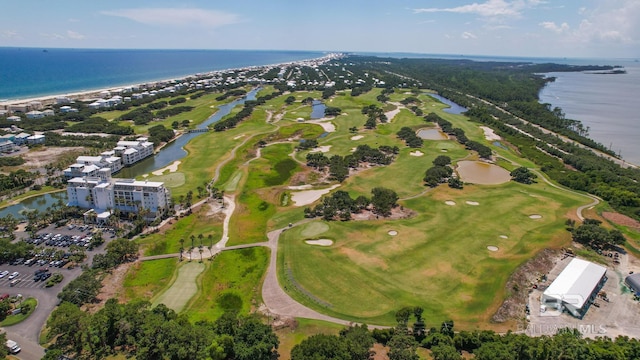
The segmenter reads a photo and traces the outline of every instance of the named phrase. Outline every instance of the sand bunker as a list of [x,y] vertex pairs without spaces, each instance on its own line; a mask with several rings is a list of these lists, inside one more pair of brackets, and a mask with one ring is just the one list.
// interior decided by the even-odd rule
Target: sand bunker
[[489,141],[502,140],[502,138],[496,134],[495,134],[494,130],[485,126],[480,126],[484,133],[485,139]]
[[536,214],[529,215],[529,218],[534,219],[541,219],[542,217],[541,215],[537,214]]
[[171,164],[163,168],[152,172],[153,175],[160,176],[167,170],[169,170],[170,173],[176,172],[178,168],[178,167],[181,163],[181,161],[177,160]]
[[495,252],[499,250],[499,248],[495,246],[487,246],[487,249],[490,251]]
[[316,240],[307,240],[304,242],[311,245],[324,246],[331,246],[333,243],[333,241],[329,239],[318,239]]
[[308,184],[304,184],[306,185],[290,186],[288,186],[288,189],[293,190],[306,190],[312,188],[312,185]]
[[419,157],[424,155],[424,153],[420,151],[413,151],[415,152],[410,152],[411,157],[412,156]]
[[388,122],[391,122],[396,115],[401,111],[400,107],[397,107],[396,109],[386,112],[385,113],[386,118],[387,116]]
[[236,136],[232,139],[235,140],[239,139],[245,136],[245,134],[241,134],[241,135]]
[[350,152],[355,152],[357,148],[356,147],[352,147],[354,148],[351,148]]
[[325,132],[335,132],[336,128],[334,124],[330,122],[328,118],[321,118],[323,119],[311,120],[306,122],[319,125],[323,128]]
[[310,153],[316,153],[320,152],[325,153],[329,151],[331,147],[331,145],[326,145],[328,146],[323,146],[317,147],[311,150],[310,149]]
[[465,201],[466,204],[474,206],[478,206],[479,204],[479,202],[473,201]]
[[362,135],[356,135],[354,136],[353,136],[349,139],[354,140],[359,140],[365,137]]
[[449,151],[445,149],[441,149],[441,152],[445,153]]
[[295,192],[292,193],[291,198],[295,206],[303,206],[308,205],[314,202],[324,195],[328,193],[339,186],[339,183],[328,188],[316,190],[310,190]]
[[398,234],[398,232],[394,230],[390,230],[389,232],[388,230],[388,235],[393,236],[399,235]]
[[511,181],[510,172],[499,166],[479,161],[459,161],[456,169],[462,181],[466,183],[485,185],[501,184]]
[[508,236],[506,235],[500,235],[499,237],[503,239],[508,239]]
[[451,206],[455,206],[456,204],[456,202],[454,201],[447,200],[449,201],[445,201],[445,204]]

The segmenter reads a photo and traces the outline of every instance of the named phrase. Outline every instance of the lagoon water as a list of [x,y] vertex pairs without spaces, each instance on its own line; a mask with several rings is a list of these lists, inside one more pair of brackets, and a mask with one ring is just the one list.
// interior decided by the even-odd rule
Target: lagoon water
[[578,120],[590,128],[589,137],[621,154],[622,158],[631,163],[640,165],[640,101],[636,98],[640,92],[640,62],[613,60],[608,64],[625,66],[627,74],[593,74],[576,72],[568,73],[550,73],[546,75],[556,77],[554,82],[548,84],[539,94],[540,101],[562,109],[566,118]]

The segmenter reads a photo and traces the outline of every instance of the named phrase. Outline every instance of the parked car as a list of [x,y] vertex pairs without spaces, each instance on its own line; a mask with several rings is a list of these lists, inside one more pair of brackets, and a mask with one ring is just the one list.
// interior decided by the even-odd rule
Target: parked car
[[20,275],[19,272],[15,271],[17,272],[14,272],[10,275],[9,275],[8,279],[14,279]]
[[0,272],[0,278],[3,278],[9,274],[9,271],[5,270],[5,271]]

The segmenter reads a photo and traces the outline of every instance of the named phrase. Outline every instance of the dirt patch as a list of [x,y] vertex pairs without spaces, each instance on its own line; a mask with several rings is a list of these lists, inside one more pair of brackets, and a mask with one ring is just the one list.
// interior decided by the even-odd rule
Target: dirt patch
[[372,209],[366,209],[358,213],[352,214],[352,220],[367,220],[390,219],[405,219],[413,217],[416,213],[412,210],[400,206],[396,206],[398,207],[392,209],[390,216],[384,217],[373,212]]
[[622,214],[614,212],[603,212],[602,215],[605,219],[614,223],[618,225],[626,226],[635,230],[640,230],[640,222],[632,218]]
[[105,277],[102,281],[102,286],[97,296],[98,302],[84,305],[89,313],[94,313],[103,308],[107,300],[111,298],[117,298],[122,301],[124,278],[129,270],[136,262],[128,262],[120,265]]
[[509,278],[506,284],[506,291],[508,296],[493,316],[491,320],[500,323],[512,320],[520,320],[524,318],[525,308],[528,298],[529,291],[533,283],[537,283],[537,278],[542,274],[547,274],[553,267],[555,262],[559,255],[559,251],[550,249],[542,249],[536,256],[525,263],[517,269]]
[[76,157],[84,153],[85,149],[82,147],[47,147],[29,151],[21,155],[25,161],[24,167],[35,168],[43,167],[47,164],[56,163],[60,157],[67,157],[71,154]]

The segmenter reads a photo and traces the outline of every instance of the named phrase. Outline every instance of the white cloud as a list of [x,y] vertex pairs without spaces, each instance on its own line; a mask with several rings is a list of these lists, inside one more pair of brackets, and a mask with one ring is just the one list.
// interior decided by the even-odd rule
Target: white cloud
[[238,23],[240,20],[238,15],[214,10],[209,10],[194,8],[140,8],[138,9],[125,9],[100,12],[104,15],[122,17],[141,23],[151,25],[190,26],[195,26],[207,28],[213,28]]
[[546,21],[548,22],[543,22],[539,23],[539,25],[546,29],[560,34],[561,33],[568,31],[570,27],[569,26],[566,22],[564,22],[560,25],[558,25],[554,22],[550,22]]
[[71,30],[67,30],[67,36],[69,39],[80,40],[85,39],[86,37],[86,36],[77,32]]
[[449,8],[425,8],[413,9],[414,13],[425,13],[446,12],[464,14],[475,14],[485,18],[517,18],[521,17],[523,10],[534,7],[545,2],[537,0],[517,0],[513,1],[497,0],[488,0],[483,3],[475,3]]
[[10,30],[6,30],[1,32],[0,34],[2,38],[12,39],[16,39],[20,38],[20,37],[16,31]]
[[592,8],[588,9],[584,8],[580,8],[578,12],[583,17],[578,24],[570,28],[566,22],[559,25],[553,22],[542,22],[539,25],[548,30],[555,32],[562,36],[558,40],[568,43],[594,44],[599,43],[607,45],[609,47],[623,45],[636,45],[640,44],[640,2],[636,0],[601,0]]
[[463,32],[461,35],[462,38],[465,39],[476,39],[477,37],[476,35],[470,32]]
[[58,40],[64,39],[66,38],[62,35],[55,33],[41,33],[40,35],[44,37],[49,39]]

